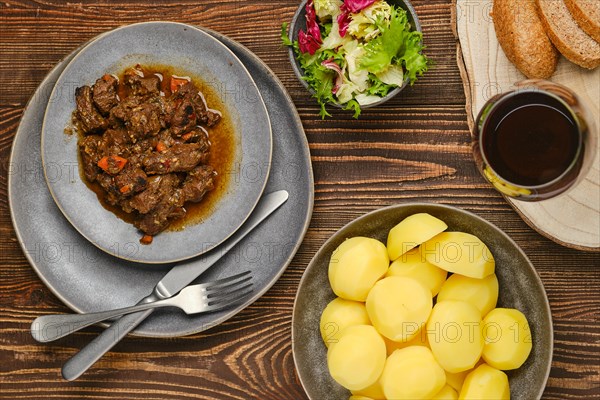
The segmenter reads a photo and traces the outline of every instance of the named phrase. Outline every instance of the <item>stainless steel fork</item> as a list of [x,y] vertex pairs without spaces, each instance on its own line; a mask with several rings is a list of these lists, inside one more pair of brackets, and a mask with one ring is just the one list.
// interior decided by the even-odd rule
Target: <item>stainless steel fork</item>
[[246,299],[253,293],[250,270],[230,277],[206,283],[189,286],[183,289],[175,296],[166,299],[119,309],[85,314],[66,314],[46,315],[36,318],[31,325],[31,331],[33,338],[39,342],[49,342],[60,338],[93,324],[115,317],[152,308],[167,307],[177,307],[181,309],[187,314],[216,311],[230,306]]

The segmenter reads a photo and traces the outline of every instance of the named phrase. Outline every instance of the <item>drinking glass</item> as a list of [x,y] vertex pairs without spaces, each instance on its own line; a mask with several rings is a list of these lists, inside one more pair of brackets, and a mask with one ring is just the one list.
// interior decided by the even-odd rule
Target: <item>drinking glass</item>
[[596,151],[597,131],[592,115],[571,90],[564,86],[544,80],[531,79],[515,83],[515,89],[495,96],[486,103],[477,117],[473,139],[473,151],[476,164],[483,176],[498,190],[505,195],[515,199],[526,201],[538,201],[557,196],[576,186],[586,175],[594,161]]

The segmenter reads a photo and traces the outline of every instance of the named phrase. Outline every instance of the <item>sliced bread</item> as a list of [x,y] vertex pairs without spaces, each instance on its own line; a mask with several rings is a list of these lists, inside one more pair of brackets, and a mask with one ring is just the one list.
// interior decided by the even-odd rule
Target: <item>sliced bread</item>
[[506,56],[523,74],[529,78],[547,79],[554,73],[560,55],[548,37],[538,15],[535,0],[493,0],[492,17],[497,38]]
[[596,41],[600,43],[600,0],[565,0],[565,3],[574,18],[580,27],[590,36]]
[[579,27],[563,0],[536,0],[538,7],[538,13],[546,32],[557,49],[568,59],[574,63],[588,69],[593,69],[600,66],[600,43],[597,42]]

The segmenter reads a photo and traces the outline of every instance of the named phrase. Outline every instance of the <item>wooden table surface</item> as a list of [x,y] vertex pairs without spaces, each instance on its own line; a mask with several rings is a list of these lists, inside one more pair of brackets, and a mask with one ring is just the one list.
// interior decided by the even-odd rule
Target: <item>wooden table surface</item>
[[[3,0],[0,4],[0,399],[142,399],[146,400],[205,399],[299,399],[306,398],[295,373],[291,348],[291,325],[293,301],[300,278],[309,261],[325,240],[344,224],[369,211],[392,204],[414,201],[425,201],[454,205],[478,214],[507,232],[524,250],[538,270],[549,296],[554,321],[555,347],[551,375],[543,398],[553,399],[600,399],[600,253],[587,253],[562,247],[529,228],[502,198],[479,175],[472,160],[462,84],[456,62],[450,0],[413,0],[423,27],[427,52],[436,64],[418,83],[384,106],[366,111],[357,122],[346,113],[334,109],[332,118],[322,121],[315,103],[294,77],[285,48],[280,47],[280,23],[289,21],[298,4],[298,0],[221,0],[157,2],[99,0],[82,2],[24,0]],[[282,278],[259,300],[226,323],[201,334],[174,339],[127,338],[77,381],[69,384],[60,378],[60,367],[73,354],[102,330],[94,326],[54,344],[40,345],[29,336],[30,323],[38,315],[70,311],[44,285],[25,259],[11,224],[7,194],[7,181],[11,144],[26,103],[49,69],[76,47],[96,35],[121,25],[150,20],[169,20],[204,26],[218,31],[244,44],[270,66],[291,94],[303,122],[310,145],[315,179],[315,201],[313,218],[303,244]]]

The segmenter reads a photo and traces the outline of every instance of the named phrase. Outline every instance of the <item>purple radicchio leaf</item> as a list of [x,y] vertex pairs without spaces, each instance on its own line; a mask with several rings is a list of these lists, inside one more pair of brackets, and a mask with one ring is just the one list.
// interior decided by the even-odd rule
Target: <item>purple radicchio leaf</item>
[[321,45],[321,42],[317,40],[313,37],[301,30],[298,35],[298,39],[300,51],[304,53],[309,53],[310,55],[314,55]]
[[357,13],[373,4],[376,0],[344,0],[344,4],[340,7],[346,8],[349,12],[353,13]]
[[339,65],[335,63],[333,58],[329,58],[331,59],[326,60],[321,63],[323,66],[336,72],[337,76],[334,86],[332,90],[332,92],[336,95],[344,81],[343,72]]
[[306,10],[306,14],[307,30],[308,34],[312,36],[320,42],[322,41],[320,29],[317,20],[316,12],[314,6],[313,0],[309,0],[306,5],[305,12]]
[[338,15],[337,20],[339,28],[338,29],[339,33],[341,37],[345,37],[346,34],[351,20],[350,12],[342,5],[340,9],[341,9],[342,12]]
[[306,20],[307,32],[300,30],[298,35],[299,47],[303,53],[308,53],[312,55],[319,49],[322,42],[321,32],[316,17],[313,0],[309,0],[306,5],[305,9],[306,13]]

